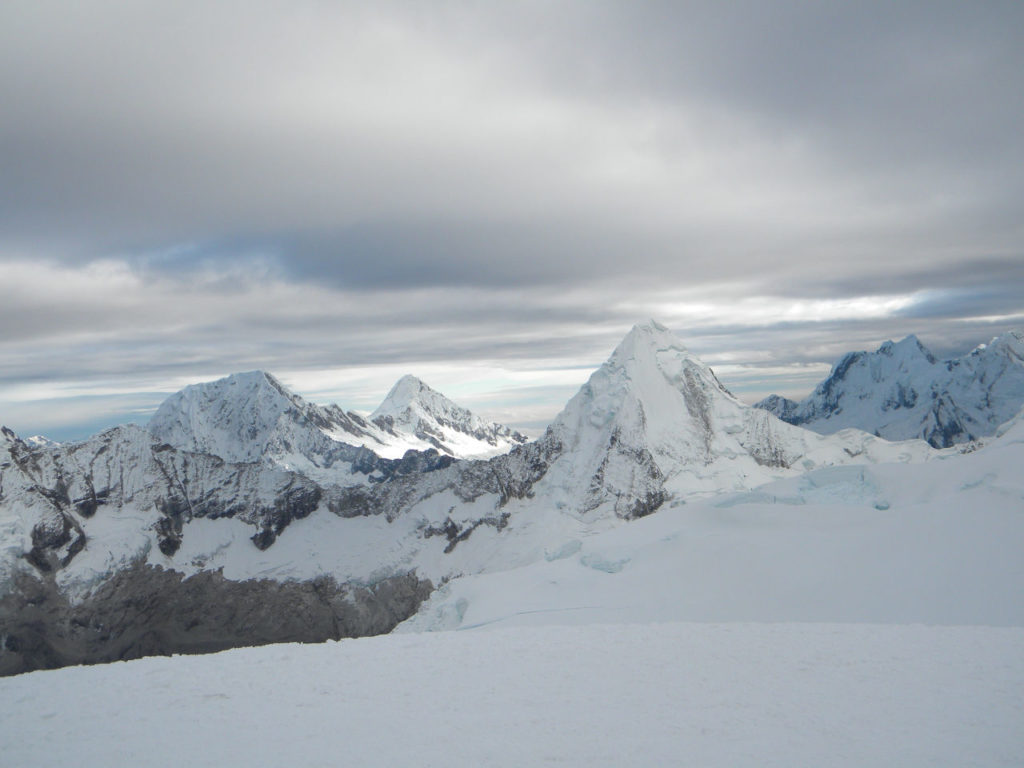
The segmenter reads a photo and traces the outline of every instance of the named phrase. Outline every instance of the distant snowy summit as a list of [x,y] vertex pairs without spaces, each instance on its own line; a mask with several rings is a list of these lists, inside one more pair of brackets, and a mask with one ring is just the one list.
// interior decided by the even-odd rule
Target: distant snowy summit
[[58,446],[60,444],[42,435],[36,435],[25,438],[25,442],[29,445],[38,448],[49,448]]
[[486,422],[467,409],[458,405],[414,376],[406,374],[395,384],[383,402],[370,416],[370,422],[400,444],[407,442],[411,437],[418,441],[413,447],[421,449],[425,446],[431,446],[444,453],[463,458],[481,458],[508,452],[511,448],[529,441],[526,436],[506,426]]
[[334,405],[318,406],[287,390],[275,377],[260,370],[232,375],[216,381],[189,386],[168,398],[152,417],[148,429],[156,439],[183,450],[216,455],[229,462],[251,462],[265,460],[300,470],[323,468],[333,464],[340,445],[366,449],[385,459],[399,459],[409,451],[435,451],[454,458],[476,458],[500,454],[528,440],[525,436],[505,426],[487,423],[410,375],[400,379],[377,410],[368,419]]
[[834,366],[829,376],[816,387],[813,393],[799,403],[774,394],[756,405],[785,421],[826,435],[851,426],[891,440],[920,438],[939,448],[992,435],[1000,425],[1012,418],[1024,404],[1024,331],[1018,330],[1001,335],[960,358],[940,361],[912,334],[896,344],[888,340],[874,352],[859,351],[846,354]]

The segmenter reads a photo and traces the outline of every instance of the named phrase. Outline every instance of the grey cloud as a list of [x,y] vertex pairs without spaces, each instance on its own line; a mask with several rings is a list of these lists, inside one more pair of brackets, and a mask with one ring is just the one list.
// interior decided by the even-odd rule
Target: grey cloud
[[[579,283],[609,275],[632,274],[645,267],[667,273],[708,274],[700,258],[665,259],[666,244],[641,233],[621,232],[601,221],[564,221],[539,217],[528,221],[387,220],[367,221],[333,231],[313,231],[224,240],[207,246],[208,258],[219,261],[240,252],[261,251],[268,253],[295,279],[327,281],[344,288],[413,288],[454,286],[473,287],[542,286],[557,283]],[[188,263],[167,262],[162,269],[179,270]]]
[[865,294],[887,288],[895,292],[908,292],[917,290],[950,288],[967,289],[996,285],[1009,286],[1024,284],[1024,248],[1017,253],[1000,257],[983,254],[971,259],[937,260],[912,267],[887,270],[874,269],[861,274],[851,273],[841,273],[826,281],[804,281],[795,287],[800,294],[814,293],[830,295],[852,295]]
[[[0,239],[81,258],[198,241],[226,256],[233,245],[274,251],[289,272],[371,286],[388,282],[495,285],[618,274],[624,262],[662,278],[736,276],[770,253],[782,253],[774,267],[787,279],[826,260],[835,271],[854,253],[869,261],[916,260],[951,240],[969,248],[981,239],[999,245],[1020,234],[1022,118],[1015,73],[1024,69],[1019,4],[949,4],[585,3],[558,6],[444,4],[427,13],[414,4],[384,4],[373,10],[308,3],[288,12],[273,4],[253,3],[242,18],[205,4],[58,7],[41,4],[6,6],[0,89],[8,108],[0,135]],[[812,202],[830,189],[845,190],[836,203],[864,207],[825,225],[772,224],[740,206],[706,226],[685,217],[691,198],[679,199],[679,222],[659,229],[644,219],[653,210],[673,210],[665,188],[615,194],[614,182],[595,199],[587,168],[601,156],[569,157],[573,143],[548,145],[550,134],[464,137],[459,123],[487,119],[486,111],[462,115],[445,110],[474,107],[472,99],[445,101],[447,82],[427,80],[425,103],[393,106],[410,121],[402,136],[379,115],[346,111],[351,91],[362,81],[350,69],[363,64],[370,96],[379,75],[383,86],[415,77],[422,60],[442,51],[466,73],[480,68],[492,81],[494,93],[573,110],[581,140],[612,114],[627,120],[622,146],[671,167],[694,119],[740,151],[753,134],[784,168],[787,152],[815,169],[798,195]],[[349,57],[319,48],[337,33],[340,51],[385,28],[409,42],[408,60],[380,61],[367,52]],[[874,245],[848,246],[860,231]],[[895,206],[906,210],[894,223],[885,213]],[[332,107],[332,86],[344,107]]]
[[973,258],[924,258],[920,263],[904,264],[897,258],[890,264],[868,265],[852,264],[836,270],[825,270],[788,281],[766,281],[765,287],[769,286],[780,295],[796,298],[810,296],[828,297],[863,296],[882,294],[919,294],[919,302],[897,312],[899,316],[921,318],[1011,315],[1024,311],[1024,253],[999,257],[984,255]]
[[[1016,2],[798,3],[794,2],[342,3],[62,3],[41,1],[0,5],[0,381],[8,384],[121,376],[154,380],[251,368],[304,369],[424,360],[469,363],[489,357],[538,368],[596,365],[633,322],[655,313],[667,289],[684,289],[682,301],[707,301],[722,316],[669,322],[700,355],[757,366],[830,361],[843,352],[915,331],[940,354],[957,353],[1014,324],[1024,309],[1024,102],[1018,97],[1024,62],[1024,6]],[[879,316],[793,322],[732,316],[730,300],[753,296],[809,300],[913,294],[919,303]],[[107,258],[127,268],[113,287],[71,271],[53,281],[81,281],[79,291],[43,283],[10,296],[3,291],[16,264],[37,260],[77,268]]]
[[[540,34],[547,77],[569,88],[586,87],[624,99],[658,99],[670,102],[693,97],[727,106],[741,105],[771,123],[802,133],[828,128],[819,138],[858,143],[881,163],[910,150],[923,157],[944,149],[958,156],[969,150],[991,157],[1008,149],[1019,152],[1020,145],[1005,127],[1021,121],[1017,76],[1024,62],[1020,41],[1024,10],[1015,2],[991,2],[980,5],[928,1],[897,3],[708,2],[586,3]],[[887,158],[878,157],[880,148],[895,151]],[[520,17],[521,28],[536,20]]]

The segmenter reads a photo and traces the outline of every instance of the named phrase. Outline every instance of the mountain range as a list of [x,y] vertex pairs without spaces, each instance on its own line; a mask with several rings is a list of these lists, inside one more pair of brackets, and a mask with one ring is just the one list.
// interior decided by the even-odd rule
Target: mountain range
[[[166,400],[147,427],[115,427],[81,443],[31,445],[4,429],[0,451],[0,616],[6,626],[0,673],[171,652],[192,652],[289,640],[313,640],[385,632],[415,614],[438,586],[458,579],[578,556],[584,541],[665,508],[679,508],[727,493],[749,493],[769,482],[796,481],[812,471],[871,465],[926,462],[949,455],[919,440],[894,443],[852,428],[826,436],[779,420],[769,412],[743,404],[669,330],[653,321],[635,326],[538,439],[530,442],[508,428],[486,424],[412,377],[402,378],[370,418],[304,401],[265,372],[246,373],[187,388]],[[493,451],[507,445],[512,449],[486,459],[456,459],[466,450]],[[597,570],[615,570],[615,563],[597,558]]]
[[295,463],[307,474],[330,470],[338,461],[350,460],[351,450],[338,452],[338,447],[363,448],[384,459],[400,459],[409,451],[436,450],[439,454],[457,458],[476,458],[500,454],[528,440],[523,434],[504,426],[485,422],[412,376],[404,376],[397,382],[377,409],[366,418],[335,405],[323,406],[310,403],[288,390],[270,373],[256,371],[231,375],[221,380],[190,386],[168,398],[158,409],[147,426],[150,433],[159,440],[181,450],[214,455],[231,462],[260,461],[285,467]]
[[888,340],[872,353],[862,351],[847,353],[834,365],[831,372],[806,399],[796,402],[773,394],[756,405],[785,421],[826,435],[853,426],[890,440],[923,439],[938,449],[991,435],[1024,405],[1024,330],[1006,333],[958,358],[940,361],[913,335],[897,343]]

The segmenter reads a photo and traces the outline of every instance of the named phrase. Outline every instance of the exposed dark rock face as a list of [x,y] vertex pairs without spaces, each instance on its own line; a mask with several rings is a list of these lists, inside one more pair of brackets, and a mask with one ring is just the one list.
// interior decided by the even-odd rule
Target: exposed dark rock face
[[[163,554],[172,558],[180,549],[185,522],[198,517],[236,517],[254,526],[253,545],[268,550],[286,526],[323,506],[342,517],[382,515],[392,521],[411,505],[428,496],[450,490],[463,502],[494,495],[494,509],[477,521],[422,531],[422,536],[444,535],[449,553],[482,525],[504,530],[511,516],[501,508],[511,499],[532,497],[532,489],[562,449],[552,436],[487,461],[455,461],[434,452],[410,452],[401,460],[383,460],[368,451],[368,463],[384,476],[377,482],[351,486],[322,486],[302,475],[255,463],[231,464],[216,457],[177,450],[132,428],[112,431],[97,440],[29,455],[20,443],[9,451],[17,461],[6,466],[22,492],[37,499],[41,523],[32,531],[33,549],[25,558],[35,570],[16,573],[14,587],[0,598],[0,673],[5,674],[83,663],[103,662],[155,654],[203,652],[274,642],[313,641],[386,632],[414,613],[433,588],[430,582],[410,573],[364,587],[321,579],[305,582],[229,581],[216,571],[205,571],[186,579],[178,572],[141,564],[114,574],[83,601],[72,605],[56,585],[56,575],[86,543],[81,523],[129,504],[157,509],[156,544]],[[89,516],[78,505],[85,499]]]
[[[38,451],[13,436],[5,453],[13,459],[4,469],[47,508],[47,525],[39,530],[32,560],[39,570],[51,569],[49,554],[70,543],[75,551],[60,551],[58,559],[70,558],[86,544],[75,515],[89,520],[107,505],[116,509],[127,504],[157,509],[162,517],[155,525],[160,551],[171,557],[180,547],[183,524],[194,518],[236,517],[257,527],[252,541],[265,550],[290,523],[312,514],[325,496],[325,487],[299,473],[256,462],[231,463],[213,455],[187,452],[153,440],[144,430],[131,426],[114,428],[86,442]],[[415,486],[415,476],[450,468],[456,461],[435,451],[409,451],[400,459],[383,459],[369,450],[336,443],[326,462],[351,461],[354,470],[369,476],[374,486],[388,486],[389,481],[407,479]],[[346,517],[384,512],[381,502],[394,495],[392,491],[358,485],[349,487],[331,486],[329,508]]]
[[260,530],[252,538],[257,547],[262,550],[267,549],[290,522],[306,517],[316,510],[322,497],[322,489],[318,486],[306,483],[296,483],[289,487],[275,499],[273,507],[267,509],[261,514],[262,524]]
[[[332,486],[325,488],[326,506],[341,517],[383,515],[391,522],[417,501],[449,490],[462,502],[471,502],[487,494],[497,495],[497,507],[502,507],[512,499],[532,497],[534,484],[542,478],[562,449],[560,443],[549,434],[538,441],[514,448],[510,453],[487,460],[469,460],[449,461],[448,465],[429,472],[396,473],[386,482],[355,486]],[[433,452],[418,452],[416,456],[421,457]]]
[[116,574],[83,602],[71,606],[50,579],[37,579],[24,572],[18,576],[14,589],[0,597],[0,676],[77,664],[90,664],[177,653],[200,653],[279,642],[312,642],[385,633],[415,612],[433,589],[433,584],[409,574],[392,577],[365,587],[340,585],[327,577],[303,582],[281,582],[270,580],[230,581],[217,572],[203,572],[186,579],[179,573],[141,564]]

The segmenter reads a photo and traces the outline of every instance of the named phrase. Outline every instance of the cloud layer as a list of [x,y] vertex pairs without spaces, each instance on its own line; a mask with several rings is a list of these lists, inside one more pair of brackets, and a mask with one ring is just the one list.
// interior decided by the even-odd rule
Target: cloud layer
[[[426,368],[482,409],[523,423],[543,421],[585,376],[633,322],[654,315],[674,328],[750,397],[773,388],[793,393],[809,386],[836,354],[913,331],[942,352],[958,352],[1024,320],[1024,103],[1019,97],[1024,60],[1024,8],[1018,3],[506,3],[117,3],[7,3],[0,13],[0,261],[0,419],[29,430],[62,427],[61,403],[147,392],[150,400],[186,381],[256,366],[289,373],[301,391],[365,408],[381,397],[393,370]],[[116,418],[97,405],[95,423]]]

